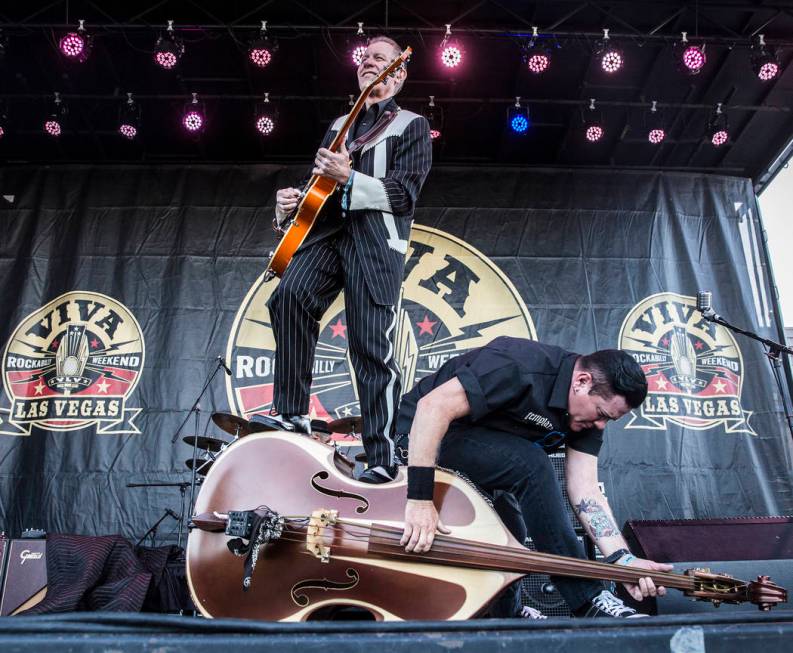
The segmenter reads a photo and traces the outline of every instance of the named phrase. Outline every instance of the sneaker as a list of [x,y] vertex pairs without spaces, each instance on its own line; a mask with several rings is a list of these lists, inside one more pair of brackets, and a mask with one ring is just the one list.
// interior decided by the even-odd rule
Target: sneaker
[[574,617],[603,617],[626,618],[639,618],[648,617],[649,615],[638,612],[634,609],[625,605],[623,601],[607,590],[603,590],[580,608],[574,612]]
[[365,483],[374,484],[382,484],[395,480],[397,473],[397,468],[396,464],[391,466],[378,466],[370,467],[363,471],[357,480]]

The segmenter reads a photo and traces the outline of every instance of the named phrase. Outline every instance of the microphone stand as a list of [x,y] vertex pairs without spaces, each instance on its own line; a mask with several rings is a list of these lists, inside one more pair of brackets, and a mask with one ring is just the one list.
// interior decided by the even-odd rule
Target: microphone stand
[[718,324],[734,332],[758,341],[768,348],[765,354],[770,364],[775,378],[782,403],[783,410],[791,438],[793,438],[793,413],[788,405],[788,398],[784,388],[780,366],[781,354],[793,355],[793,348],[760,336],[752,332],[733,325],[717,314],[710,308],[704,309],[698,308],[704,319],[713,323]]
[[[172,438],[171,443],[174,444],[180,435],[191,414],[195,413],[195,431],[194,435],[197,436],[200,426],[200,401],[206,391],[221,368],[225,368],[223,360],[218,358],[217,363],[213,371],[208,375],[202,388],[194,403],[185,418]],[[192,459],[192,464],[190,490],[190,495],[188,507],[189,513],[192,514],[195,492],[196,480],[197,472],[196,468],[197,454],[197,437],[194,437]],[[180,526],[180,534],[179,536],[180,542],[185,523]]]

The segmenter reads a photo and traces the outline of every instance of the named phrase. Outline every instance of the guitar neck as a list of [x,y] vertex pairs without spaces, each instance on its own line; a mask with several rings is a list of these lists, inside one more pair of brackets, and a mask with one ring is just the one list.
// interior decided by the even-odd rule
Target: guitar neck
[[469,541],[443,535],[437,535],[429,552],[419,554],[405,552],[399,541],[403,532],[391,526],[372,524],[368,552],[393,559],[419,561],[436,564],[514,573],[543,573],[554,576],[566,576],[631,583],[638,583],[640,578],[649,577],[658,585],[692,592],[695,588],[694,579],[684,575],[652,571],[633,567],[583,560],[522,549]]

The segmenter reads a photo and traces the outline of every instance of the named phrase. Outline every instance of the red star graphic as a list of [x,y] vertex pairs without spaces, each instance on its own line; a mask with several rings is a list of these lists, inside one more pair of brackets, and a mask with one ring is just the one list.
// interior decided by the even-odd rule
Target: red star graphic
[[338,336],[346,339],[346,331],[347,327],[343,324],[340,317],[339,317],[336,323],[329,325],[333,333],[332,336],[334,338]]
[[90,342],[91,347],[94,349],[98,348],[100,344],[98,340],[95,338],[93,338]]
[[665,337],[661,340],[661,344],[664,346],[668,346],[669,344],[669,339]]
[[432,327],[438,323],[435,321],[430,321],[426,313],[422,322],[417,322],[416,325],[420,328],[419,335],[427,334],[433,335]]
[[695,348],[698,350],[702,350],[704,347],[704,345],[702,341],[697,341],[695,345]]
[[59,340],[58,339],[54,339],[51,344],[51,348],[52,350],[56,350],[58,348],[59,344]]

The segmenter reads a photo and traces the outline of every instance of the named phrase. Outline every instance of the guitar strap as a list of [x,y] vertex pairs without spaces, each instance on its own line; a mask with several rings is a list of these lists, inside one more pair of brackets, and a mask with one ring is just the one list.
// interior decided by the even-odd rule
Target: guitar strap
[[390,111],[386,110],[378,119],[371,129],[364,134],[353,141],[347,148],[349,153],[352,154],[379,136],[385,129],[396,117],[399,110],[395,111]]

